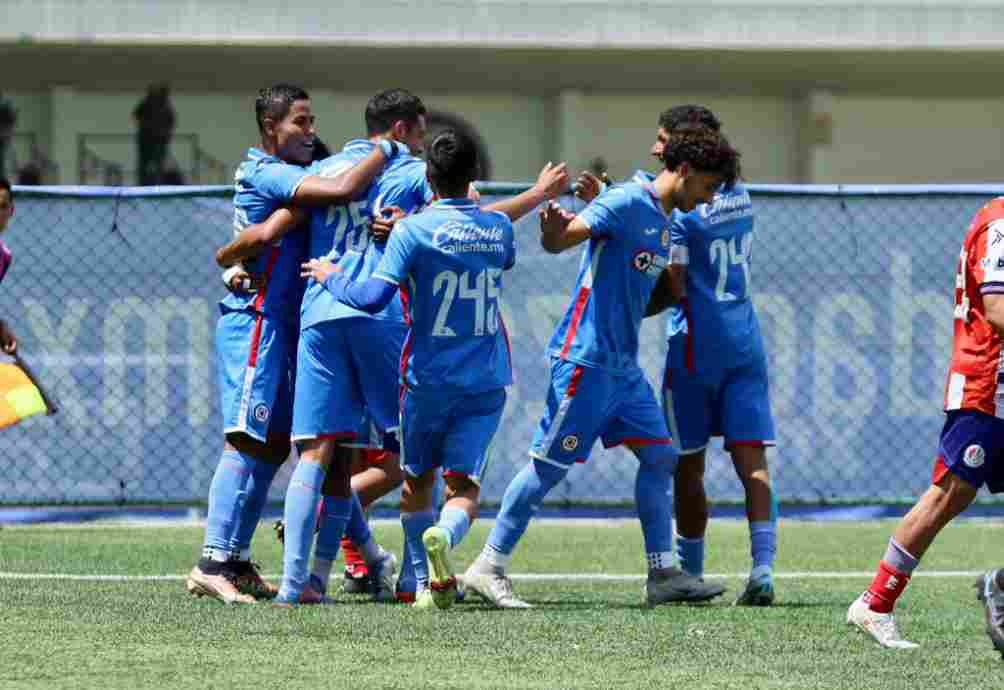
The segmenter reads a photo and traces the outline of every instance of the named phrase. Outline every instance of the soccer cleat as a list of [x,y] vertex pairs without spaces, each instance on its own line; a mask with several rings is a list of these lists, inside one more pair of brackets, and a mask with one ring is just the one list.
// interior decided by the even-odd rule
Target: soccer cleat
[[920,646],[902,638],[897,628],[893,614],[872,611],[864,600],[864,593],[851,604],[847,613],[847,624],[852,625],[869,634],[883,647],[893,649],[912,649]]
[[668,568],[664,575],[653,577],[650,572],[643,592],[647,606],[652,607],[666,603],[688,602],[692,603],[705,602],[720,596],[726,591],[726,587],[720,583],[714,582],[705,582],[703,578],[692,576],[677,568]]
[[466,590],[474,592],[487,602],[497,608],[504,609],[531,609],[532,605],[515,597],[513,593],[511,579],[500,573],[475,571],[473,565],[463,574],[463,581]]
[[744,590],[738,597],[734,603],[737,606],[747,606],[764,607],[771,606],[774,601],[774,590],[772,578],[768,575],[763,577],[749,579]]
[[410,606],[415,609],[422,610],[434,610],[438,608],[432,593],[429,589],[423,589],[415,597],[413,602]]
[[431,572],[429,586],[433,598],[437,606],[442,609],[450,608],[456,599],[456,579],[449,560],[450,538],[447,531],[437,526],[426,529],[422,536],[423,543],[426,550]]
[[395,591],[395,580],[398,568],[397,558],[392,554],[381,549],[382,553],[381,558],[370,568],[368,578],[372,588],[371,596],[374,601],[382,603],[394,602],[396,598]]
[[1004,591],[997,584],[997,569],[983,574],[976,580],[977,597],[984,605],[986,621],[986,631],[995,649],[1004,656]]
[[256,599],[273,599],[278,593],[278,587],[264,580],[260,574],[260,566],[256,563],[249,561],[234,561],[226,565],[235,573],[234,585],[243,593],[250,595]]
[[341,591],[348,594],[367,594],[371,592],[371,581],[368,568],[358,548],[349,538],[345,537],[341,541],[341,548],[343,559],[345,563],[344,579]]
[[237,577],[233,570],[228,568],[221,568],[219,573],[212,574],[204,572],[199,565],[195,565],[186,580],[186,590],[191,594],[198,597],[208,596],[228,604],[247,603],[255,603],[256,601],[254,597],[239,590],[235,581]]
[[294,608],[300,605],[312,605],[333,604],[334,600],[326,596],[324,588],[319,578],[315,575],[311,575],[309,580],[298,600],[299,601],[292,601],[286,596],[280,593],[272,602],[274,606],[281,608]]
[[340,591],[346,594],[351,594],[356,595],[369,593],[371,590],[371,579],[368,573],[362,574],[358,574],[347,567],[344,572],[344,577]]

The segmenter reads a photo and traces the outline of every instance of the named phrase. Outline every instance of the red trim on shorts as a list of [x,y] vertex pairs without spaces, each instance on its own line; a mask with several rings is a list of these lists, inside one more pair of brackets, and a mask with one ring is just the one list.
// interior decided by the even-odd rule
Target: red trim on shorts
[[334,432],[336,433],[320,434],[313,438],[316,440],[352,440],[356,439],[358,435],[357,432]]
[[576,395],[579,384],[584,373],[584,368],[577,364],[572,374],[567,390],[566,388],[565,398],[571,398]]
[[250,368],[256,368],[260,345],[261,332],[263,327],[264,315],[260,313],[256,315],[254,331],[252,332],[250,352],[247,366]]
[[470,475],[469,474],[452,470],[444,470],[442,474],[443,478],[456,477],[469,479]]
[[381,449],[368,448],[363,450],[364,463],[369,466],[380,466],[386,462],[390,454],[389,451]]
[[565,358],[570,350],[587,304],[591,293],[591,289],[586,287],[581,287],[578,295],[570,322],[564,345],[560,353],[560,358]]
[[932,473],[932,484],[935,485],[939,484],[950,472],[950,468],[945,463],[944,457],[941,455],[937,455]]
[[724,445],[726,448],[733,447],[766,447],[773,446],[773,443],[769,443],[763,440],[746,440],[742,441],[725,441]]
[[625,438],[613,442],[608,445],[605,441],[603,442],[604,448],[610,448],[622,445],[630,445],[639,447],[656,446],[672,445],[672,440],[669,438],[658,439],[650,438]]

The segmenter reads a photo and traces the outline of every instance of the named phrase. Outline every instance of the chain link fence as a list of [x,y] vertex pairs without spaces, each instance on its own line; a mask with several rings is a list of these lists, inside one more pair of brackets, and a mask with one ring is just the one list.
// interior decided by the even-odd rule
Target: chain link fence
[[[5,237],[15,262],[0,291],[0,312],[18,334],[21,351],[62,408],[59,416],[35,418],[0,433],[0,451],[6,470],[0,484],[0,505],[52,503],[203,503],[222,444],[213,337],[222,285],[212,252],[231,237],[231,187],[163,189],[17,188],[16,215]],[[774,487],[782,500],[816,502],[910,500],[926,487],[942,421],[941,400],[951,341],[954,270],[965,229],[976,210],[1004,187],[817,187],[751,186],[757,217],[752,277],[754,297],[767,344],[779,446],[770,456]],[[497,503],[510,479],[524,463],[530,438],[544,407],[548,369],[543,350],[572,292],[580,252],[552,256],[539,249],[535,215],[517,224],[520,254],[516,269],[506,276],[504,316],[511,336],[516,376],[484,488],[485,501]],[[617,503],[633,501],[635,461],[626,451],[596,448],[587,464],[576,467],[548,498],[555,503]],[[708,494],[716,501],[741,501],[743,492],[719,443],[709,451]],[[651,381],[658,384],[664,355],[663,319],[648,319],[643,329],[641,361]],[[521,190],[522,186],[485,185],[483,202]],[[577,211],[582,203],[566,197],[563,204]]]

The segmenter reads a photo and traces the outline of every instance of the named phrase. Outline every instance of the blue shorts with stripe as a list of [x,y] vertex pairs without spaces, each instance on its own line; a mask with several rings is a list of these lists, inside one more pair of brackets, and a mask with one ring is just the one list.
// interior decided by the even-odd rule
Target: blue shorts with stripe
[[743,362],[736,365],[697,369],[687,361],[686,337],[678,336],[669,339],[663,383],[663,402],[667,423],[677,451],[682,454],[695,453],[706,448],[712,436],[723,436],[727,448],[739,445],[770,446],[775,445],[775,431],[770,406],[766,360],[762,350],[754,353]]
[[464,475],[479,485],[492,455],[495,436],[503,414],[506,398],[506,389],[500,388],[489,392],[470,394],[406,391],[402,401],[401,424],[401,466],[410,476],[418,477],[435,468],[441,467],[445,476]]
[[398,429],[400,402],[399,371],[401,350],[409,327],[400,322],[358,317],[319,322],[302,330],[298,348],[296,378],[297,393],[293,411],[293,439],[298,440],[329,437],[352,438],[357,437],[360,426],[365,426],[364,415],[368,412],[371,421],[381,433],[394,433]]
[[617,376],[600,368],[587,367],[555,357],[551,359],[551,378],[547,399],[547,408],[531,442],[530,456],[566,466],[587,460],[596,439],[600,438],[606,448],[622,444],[633,446],[670,445],[671,441],[664,417],[651,387],[639,366]]
[[216,333],[217,366],[221,396],[221,409],[225,434],[243,433],[259,441],[266,442],[269,436],[288,436],[290,432],[293,397],[297,327],[251,311],[228,311],[219,318]]

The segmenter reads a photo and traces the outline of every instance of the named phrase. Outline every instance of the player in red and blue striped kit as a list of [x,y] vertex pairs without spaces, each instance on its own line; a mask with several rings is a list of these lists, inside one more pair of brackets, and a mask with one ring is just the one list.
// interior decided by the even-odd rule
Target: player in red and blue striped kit
[[704,601],[721,594],[725,589],[688,575],[673,566],[672,502],[667,500],[677,459],[661,409],[638,363],[639,331],[653,290],[669,263],[671,217],[676,208],[687,212],[700,203],[709,201],[720,185],[733,183],[738,175],[738,154],[721,135],[704,127],[674,134],[663,151],[664,171],[651,183],[630,183],[608,189],[579,215],[574,217],[553,206],[542,213],[542,246],[552,254],[586,243],[572,300],[550,342],[551,376],[546,411],[530,446],[531,461],[509,484],[495,525],[480,556],[464,574],[465,585],[498,608],[525,608],[529,605],[515,597],[505,573],[517,543],[545,497],[577,461],[586,460],[597,437],[608,447],[625,444],[639,460],[635,498],[644,535],[649,575],[645,595],[649,606],[669,601]]

